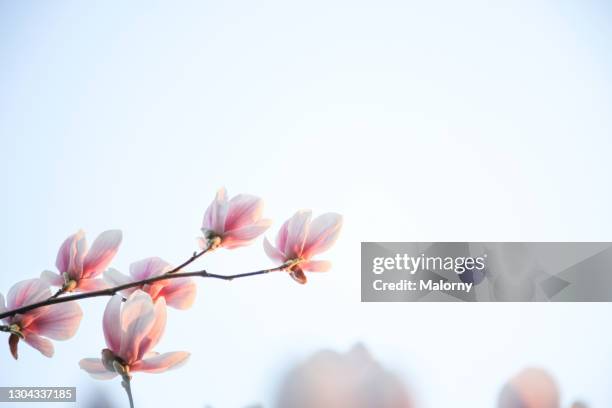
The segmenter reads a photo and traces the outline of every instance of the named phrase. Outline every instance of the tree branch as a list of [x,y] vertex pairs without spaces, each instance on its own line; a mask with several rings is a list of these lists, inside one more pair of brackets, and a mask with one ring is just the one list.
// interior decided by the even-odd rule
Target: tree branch
[[[291,264],[284,264],[274,268],[245,273],[230,275],[221,275],[209,273],[205,270],[192,272],[174,273],[174,270],[162,275],[101,290],[60,297],[52,297],[43,301],[24,306],[13,310],[6,311],[0,314],[0,319],[13,316],[17,314],[22,314],[35,309],[46,306],[89,298],[105,296],[112,296],[123,290],[141,286],[159,281],[192,277],[199,277],[226,280],[230,281],[234,279],[253,276],[260,275],[275,271],[280,271],[288,268]],[[184,265],[191,263],[205,252],[204,251],[198,254],[194,254]]]

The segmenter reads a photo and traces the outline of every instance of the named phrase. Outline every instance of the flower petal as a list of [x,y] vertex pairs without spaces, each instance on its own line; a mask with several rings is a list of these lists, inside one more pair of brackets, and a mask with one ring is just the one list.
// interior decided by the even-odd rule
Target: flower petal
[[13,309],[38,302],[42,301],[51,296],[51,292],[48,283],[36,278],[34,279],[24,280],[17,283],[9,290],[7,297],[7,306],[9,309]]
[[103,330],[107,347],[116,354],[120,351],[122,334],[121,323],[121,315],[122,295],[114,295],[109,301],[105,309],[103,317]]
[[232,249],[247,245],[254,239],[265,232],[269,227],[273,221],[266,219],[262,219],[255,223],[238,229],[226,232],[223,237],[222,246],[227,249]]
[[304,245],[303,252],[304,257],[308,258],[317,254],[325,251],[331,247],[334,244],[338,237],[341,229],[343,220],[341,215],[334,213],[326,213],[316,218],[311,222],[306,241]]
[[71,263],[71,259],[72,249],[75,245],[76,241],[82,237],[83,233],[82,231],[78,231],[77,233],[73,234],[66,238],[60,247],[57,255],[55,264],[57,268],[60,273],[68,272]]
[[117,252],[122,240],[122,232],[119,230],[109,230],[100,234],[93,243],[91,248],[85,257],[83,263],[83,272],[82,277],[87,278],[91,278],[95,277],[100,273],[107,268],[112,259]]
[[276,248],[280,251],[284,253],[285,253],[286,244],[287,240],[288,232],[288,225],[291,218],[290,218],[283,223],[277,234],[276,239]]
[[238,229],[256,222],[260,219],[263,211],[263,200],[255,196],[244,194],[238,194],[229,201],[227,214],[224,225],[224,230],[227,231]]
[[136,262],[133,262],[130,266],[130,274],[133,279],[137,281],[160,275],[172,269],[169,263],[160,258],[156,257],[149,257]]
[[90,279],[86,278],[78,281],[76,290],[80,292],[92,292],[100,290],[106,289],[110,286],[103,280],[101,279]]
[[40,279],[41,279],[46,282],[50,285],[55,286],[60,286],[60,287],[64,285],[64,280],[62,276],[57,273],[48,270],[44,270],[40,275]]
[[190,308],[194,302],[197,290],[196,283],[191,279],[174,279],[160,291],[159,296],[162,296],[165,300],[167,305],[174,308],[182,310]]
[[143,339],[149,332],[155,322],[155,313],[153,303],[150,296],[141,290],[137,290],[126,301],[121,312],[121,323],[122,335],[119,356],[129,364],[135,361],[138,355],[141,343]]
[[0,313],[4,313],[7,309],[6,309],[4,296],[0,293]]
[[273,260],[281,263],[286,261],[284,254],[272,245],[267,238],[268,237],[264,237],[264,243],[263,241],[264,250],[268,257]]
[[155,357],[147,358],[137,362],[131,367],[133,371],[139,371],[153,373],[159,373],[171,369],[177,368],[186,362],[190,355],[190,353],[182,351],[177,352],[172,352],[161,354]]
[[90,374],[94,379],[105,380],[111,379],[118,375],[117,373],[108,371],[104,366],[100,358],[86,358],[79,361],[80,368],[84,370]]
[[[82,318],[82,311],[79,305],[74,302],[67,302],[37,309],[37,311],[33,311],[37,316],[24,328],[27,332],[26,339],[30,332],[57,340],[65,340],[71,338],[76,332]],[[31,314],[27,312],[26,316]]]
[[[103,279],[110,287],[114,287],[124,285],[132,282],[132,278],[128,276],[113,268],[110,268],[103,272]],[[122,293],[126,297],[138,288],[130,288],[121,291],[121,295]]]
[[222,188],[217,191],[216,197],[206,210],[203,221],[202,228],[204,230],[211,230],[221,235],[224,231],[225,221],[228,209],[227,194],[225,188]]
[[160,298],[155,302],[154,309],[154,322],[149,331],[143,338],[140,344],[137,357],[137,360],[142,359],[143,355],[150,351],[157,345],[165,329],[167,316],[166,311],[166,303],[164,298]]
[[54,347],[51,341],[36,334],[32,333],[28,333],[25,337],[24,341],[32,347],[36,349],[41,352],[44,356],[48,357],[52,357],[54,353]]
[[296,213],[289,221],[287,229],[287,240],[283,252],[292,258],[301,256],[305,241],[308,234],[309,226],[312,214],[312,212],[308,210],[301,210]]
[[325,272],[329,271],[332,265],[331,262],[323,260],[313,260],[305,262],[299,264],[302,270],[310,272]]
[[196,242],[198,246],[201,250],[204,250],[208,248],[208,240],[205,239],[201,237],[197,237],[196,240]]
[[77,280],[81,278],[83,271],[83,258],[87,251],[87,243],[84,231],[80,229],[73,237],[70,246],[69,264],[66,271],[59,271],[62,272],[67,272],[72,279]]

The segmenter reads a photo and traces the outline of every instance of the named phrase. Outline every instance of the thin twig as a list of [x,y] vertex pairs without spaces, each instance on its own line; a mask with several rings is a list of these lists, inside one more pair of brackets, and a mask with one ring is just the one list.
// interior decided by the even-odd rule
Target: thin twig
[[230,280],[246,277],[264,274],[275,271],[280,271],[287,268],[289,264],[284,264],[274,268],[245,273],[230,275],[221,275],[209,273],[205,270],[192,272],[165,274],[125,284],[110,288],[67,296],[52,298],[11,310],[0,313],[0,319],[13,316],[17,314],[22,314],[35,309],[46,306],[89,298],[105,296],[112,296],[123,290],[142,286],[159,281],[174,279],[193,277],[211,278],[232,281]]
[[199,253],[195,252],[193,254],[190,258],[178,266],[167,272],[165,273],[169,274],[173,274],[179,271],[183,268],[187,266],[212,249],[209,245],[207,248],[205,248],[201,251]]
[[66,293],[66,291],[64,287],[63,287],[59,289],[49,298],[52,299],[56,298],[65,293]]

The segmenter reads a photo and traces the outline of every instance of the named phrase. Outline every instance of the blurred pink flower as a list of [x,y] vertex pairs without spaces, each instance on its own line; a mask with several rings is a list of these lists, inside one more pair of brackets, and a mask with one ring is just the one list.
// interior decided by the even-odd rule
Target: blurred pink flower
[[300,364],[291,369],[281,383],[276,403],[272,406],[279,408],[318,408],[322,407],[345,408],[410,408],[414,407],[411,394],[403,380],[396,374],[384,367],[380,362],[376,361],[367,349],[362,344],[358,344],[346,353],[339,353],[328,350],[319,351]]
[[206,210],[201,229],[205,237],[197,239],[202,249],[215,249],[220,246],[228,249],[232,249],[247,245],[253,240],[266,231],[271,224],[271,220],[262,218],[263,200],[254,196],[243,194],[238,195],[228,200],[225,188],[221,188],[217,193],[215,198]]
[[560,408],[560,396],[558,387],[552,376],[544,370],[536,368],[529,368],[524,370],[511,379],[504,387],[498,398],[498,408]]
[[[127,297],[136,290],[140,289],[149,294],[154,301],[160,298],[164,298],[167,305],[179,309],[186,309],[192,306],[196,293],[196,283],[190,278],[181,278],[177,279],[157,281],[151,284],[142,285],[139,289],[136,287],[124,290],[120,292],[123,296]],[[111,268],[104,272],[104,279],[110,286],[117,286],[162,275],[173,269],[171,265],[165,261],[157,257],[151,257],[130,264],[129,276],[123,274],[115,269]]]
[[[3,319],[10,333],[9,343],[13,357],[18,358],[17,348],[19,340],[23,339],[26,343],[40,351],[45,356],[52,357],[54,353],[53,343],[47,337],[56,340],[66,340],[72,337],[78,328],[82,317],[81,307],[76,302],[69,302],[54,305],[44,306],[25,313]],[[0,313],[22,307],[48,299],[52,295],[48,284],[40,279],[29,279],[17,283],[8,291],[6,307],[4,297],[0,293]]]
[[337,239],[342,226],[342,216],[335,213],[327,213],[320,216],[311,221],[312,213],[306,209],[298,212],[281,226],[276,238],[276,246],[272,245],[266,237],[264,241],[264,248],[267,255],[274,261],[292,264],[288,268],[293,279],[302,284],[308,281],[303,271],[316,272],[324,272],[330,270],[331,262],[322,260],[311,260],[312,257],[329,249]]
[[159,373],[178,366],[186,361],[189,356],[187,352],[173,352],[161,354],[151,351],[156,346],[164,331],[166,322],[166,306],[164,298],[160,298],[154,303],[148,294],[140,290],[135,290],[124,303],[121,295],[116,295],[111,298],[105,310],[103,320],[103,330],[107,347],[102,350],[101,358],[84,358],[79,363],[80,367],[89,373],[95,379],[110,379],[118,375],[125,379],[131,378],[131,372],[143,371],[141,372]]
[[80,291],[93,291],[106,288],[107,286],[102,279],[96,279],[107,267],[117,252],[122,239],[122,232],[118,230],[111,230],[103,232],[94,240],[92,247],[88,249],[84,231],[80,230],[78,232],[68,237],[61,246],[57,255],[56,264],[59,274],[51,271],[43,271],[40,277],[52,285],[62,287],[65,292]]

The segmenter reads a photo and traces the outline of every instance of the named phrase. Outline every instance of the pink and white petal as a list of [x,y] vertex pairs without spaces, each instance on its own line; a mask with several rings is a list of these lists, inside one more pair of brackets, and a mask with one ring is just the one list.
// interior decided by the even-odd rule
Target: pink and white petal
[[171,307],[181,310],[189,309],[193,304],[195,300],[197,289],[196,283],[191,279],[181,279],[179,280],[174,280],[163,288],[159,295],[165,297],[166,304]]
[[143,359],[151,358],[157,356],[161,354],[159,352],[151,351],[149,352],[148,352],[143,355]]
[[167,316],[166,311],[166,303],[164,298],[160,298],[155,302],[154,309],[154,322],[149,331],[143,338],[140,344],[136,360],[141,360],[145,354],[152,350],[158,343],[165,329]]
[[217,191],[216,196],[212,203],[210,204],[205,213],[203,222],[202,229],[207,230],[211,230],[221,235],[224,231],[225,221],[228,209],[227,194],[225,188],[222,188]]
[[117,373],[108,371],[104,366],[100,358],[85,358],[79,361],[79,367],[84,370],[89,374],[95,379],[102,380],[108,380],[113,378],[117,376]]
[[208,241],[205,239],[201,237],[197,237],[196,240],[198,247],[202,250],[204,250],[208,248]]
[[307,238],[304,245],[303,254],[305,258],[308,258],[325,251],[331,247],[336,241],[339,235],[342,226],[343,220],[341,215],[334,213],[326,213],[316,218],[311,222]]
[[49,288],[49,284],[41,279],[36,278],[21,281],[12,286],[7,295],[7,308],[12,309],[42,301],[51,296],[51,292]]
[[45,356],[49,358],[53,356],[54,352],[54,347],[51,341],[38,335],[34,333],[26,333],[24,340],[27,344],[41,352]]
[[311,220],[312,212],[308,210],[299,211],[289,220],[286,245],[283,251],[285,254],[291,257],[301,257],[306,237],[308,236],[309,226]]
[[320,260],[313,260],[301,263],[300,262],[300,266],[304,271],[313,272],[326,272],[330,270],[332,265],[330,261]]
[[107,347],[115,353],[119,353],[121,345],[122,332],[121,323],[121,307],[123,300],[121,295],[114,295],[109,301],[105,309],[103,317],[103,330]]
[[276,242],[276,248],[280,251],[284,253],[286,246],[288,231],[288,227],[289,221],[292,219],[287,219],[282,225],[277,234],[275,242]]
[[261,218],[261,215],[263,211],[263,200],[255,196],[244,194],[239,194],[231,199],[229,202],[227,216],[225,220],[224,229],[226,231],[235,230],[254,223]]
[[149,294],[154,302],[157,300],[160,295],[161,290],[165,287],[164,286],[168,284],[168,281],[159,281],[151,284],[147,284],[142,286],[142,290]]
[[141,280],[160,275],[172,269],[169,263],[158,257],[149,257],[133,263],[130,266],[130,274],[134,280]]
[[112,259],[117,252],[122,240],[122,232],[119,230],[109,230],[102,233],[96,238],[84,259],[83,264],[83,272],[82,277],[87,278],[95,277],[107,268]]
[[231,249],[247,245],[253,240],[266,231],[271,224],[271,220],[265,219],[257,221],[255,224],[248,225],[239,229],[229,231],[224,234],[222,244],[223,248]]
[[268,237],[264,237],[264,243],[263,241],[264,250],[268,257],[274,261],[281,262],[281,263],[286,261],[284,254],[272,245],[267,238]]
[[16,318],[12,318],[15,319],[10,323],[17,322],[22,329],[28,329],[31,324],[37,319],[41,316],[47,315],[50,306],[42,306],[44,307],[37,308],[24,314],[20,315]]
[[74,302],[60,303],[62,304],[53,305],[43,308],[43,312],[38,314],[38,316],[28,325],[27,330],[46,337],[56,340],[66,340],[74,336],[80,324],[82,317],[82,311],[79,305]]
[[110,287],[114,287],[123,285],[133,282],[132,278],[128,276],[113,268],[110,268],[103,272],[103,279]]
[[138,355],[143,338],[149,333],[155,322],[155,312],[153,303],[150,296],[141,290],[137,290],[128,298],[123,307],[121,314],[121,327],[123,331],[119,355],[122,358],[129,364],[135,361]]
[[152,373],[159,373],[171,369],[177,368],[186,362],[190,355],[190,353],[182,351],[174,352],[164,353],[154,357],[144,359],[135,363],[131,367],[132,371],[138,371]]
[[80,292],[92,292],[109,288],[109,284],[102,279],[83,278],[78,281],[76,290]]
[[60,287],[64,285],[64,279],[62,276],[55,272],[47,270],[45,270],[40,274],[40,279],[41,279],[46,282],[50,285],[55,286],[60,286]]
[[67,271],[59,271],[62,272],[67,272],[70,278],[77,280],[81,278],[83,271],[83,260],[88,248],[84,230],[79,230],[75,235],[74,233],[74,238],[71,243],[70,250],[70,256],[69,263]]
[[78,233],[73,234],[66,238],[60,247],[57,255],[55,264],[57,268],[60,273],[68,272],[71,260],[71,249],[73,246]]

